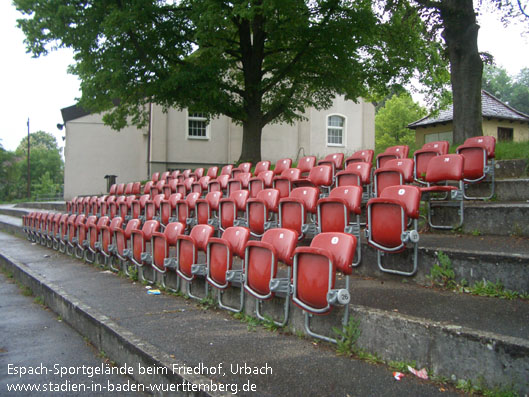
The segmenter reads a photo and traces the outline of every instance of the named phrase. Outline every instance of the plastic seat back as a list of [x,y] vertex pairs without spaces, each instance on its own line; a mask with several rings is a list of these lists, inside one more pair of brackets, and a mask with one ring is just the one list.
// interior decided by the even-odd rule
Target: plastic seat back
[[147,220],[141,229],[141,231],[137,229],[133,229],[131,232],[133,248],[133,257],[136,262],[142,262],[141,255],[143,252],[147,252],[152,238],[153,233],[158,231],[160,226],[159,221],[151,220]]
[[346,186],[342,187],[337,187],[332,190],[329,197],[318,200],[318,223],[320,232],[344,232],[351,221],[351,214],[359,215],[361,213],[362,193],[362,188],[358,186]]
[[316,314],[325,314],[332,310],[327,298],[328,291],[335,287],[336,270],[348,275],[353,271],[351,266],[356,248],[356,240],[354,236],[343,233],[320,233],[312,241],[310,247],[301,247],[295,250],[294,281],[295,288],[293,302],[303,309]]
[[354,163],[349,163],[345,170],[338,172],[336,176],[336,186],[345,186],[349,185],[364,186],[371,184],[371,177],[372,163],[364,162],[352,162]]
[[225,199],[221,199],[219,206],[219,214],[220,226],[221,230],[225,230],[226,228],[234,225],[234,222],[237,217],[239,211],[246,211],[246,203],[248,199],[249,195],[249,191],[245,190],[238,190],[230,193],[229,198]]
[[164,259],[176,254],[170,252],[170,248],[176,246],[177,237],[185,232],[185,226],[179,222],[172,222],[167,224],[163,233],[153,231],[152,239],[153,265],[159,269],[165,271]]
[[399,185],[412,182],[413,180],[414,160],[405,158],[407,159],[394,159],[386,161],[384,165],[375,171],[375,188],[376,196],[380,196],[385,187]]
[[299,179],[301,176],[301,170],[297,168],[290,168],[283,171],[280,176],[274,177],[273,182],[273,187],[278,190],[279,190],[281,198],[288,197],[292,188],[292,181]]
[[267,160],[265,160],[257,163],[254,170],[254,175],[257,176],[261,173],[269,170],[271,165],[271,162]]
[[208,224],[208,221],[213,217],[213,213],[218,211],[219,204],[222,197],[222,192],[218,191],[214,191],[208,193],[204,199],[198,199],[195,204],[195,210],[197,222],[199,224]]
[[407,158],[409,150],[409,145],[397,145],[386,148],[384,152],[378,155],[376,159],[376,169],[380,168],[388,161],[392,159],[398,159]]
[[279,200],[279,191],[275,189],[264,189],[259,192],[256,198],[249,198],[246,205],[246,212],[247,224],[253,236],[261,236],[264,232],[265,224],[269,219],[269,213],[277,213]]
[[215,180],[211,180],[208,184],[208,190],[209,192],[216,191],[223,191],[227,189],[227,185],[230,178],[231,179],[230,175],[226,174],[220,174]]
[[231,177],[231,173],[234,167],[232,164],[228,164],[228,165],[223,166],[221,170],[221,175],[227,175]]
[[206,252],[208,240],[213,236],[214,228],[209,225],[196,225],[191,231],[189,236],[184,235],[177,237],[178,257],[178,269],[179,273],[189,280],[193,280],[194,276],[191,271],[191,266],[197,262],[199,251]]
[[425,179],[426,183],[437,183],[447,181],[461,181],[463,178],[464,165],[465,159],[463,156],[456,154],[446,154],[448,155],[443,155],[432,158],[428,164]]
[[132,194],[133,184],[133,182],[128,182],[125,187],[124,194],[125,195],[127,196]]
[[204,176],[205,170],[204,168],[200,167],[201,168],[196,168],[193,173],[195,177],[195,180],[199,180],[200,178]]
[[381,198],[388,198],[395,199],[401,201],[403,207],[408,218],[417,219],[419,218],[420,205],[421,197],[421,190],[417,186],[409,185],[401,185],[399,186],[391,186],[386,188],[382,191]]
[[333,171],[333,175],[340,170],[342,170],[343,166],[344,154],[342,153],[334,153],[326,156],[321,160],[318,163],[318,165],[330,165]]
[[261,299],[268,299],[274,296],[270,289],[270,280],[276,277],[277,273],[278,261],[290,266],[292,265],[292,257],[298,238],[297,233],[292,230],[281,228],[274,228],[266,231],[260,241],[251,241],[247,243],[245,268],[246,274],[245,289],[253,295]]
[[485,167],[490,159],[493,159],[495,155],[495,138],[490,136],[480,136],[478,137],[472,137],[467,139],[464,144],[457,148],[457,153],[463,155],[465,159],[464,166],[464,179],[470,181],[479,181],[485,177]]
[[300,159],[297,165],[297,167],[300,171],[301,172],[301,176],[307,175],[310,171],[316,164],[316,156],[305,156]]
[[272,184],[274,175],[274,171],[264,171],[255,177],[250,178],[248,185],[248,189],[250,192],[250,197],[253,198],[257,197],[257,195],[261,190],[272,187]]
[[215,179],[217,176],[219,167],[217,166],[213,166],[208,169],[206,176],[208,176],[212,179]]
[[276,175],[280,175],[284,170],[291,168],[292,164],[292,159],[288,158],[281,158],[283,159],[279,159],[276,163],[273,171],[275,176]]
[[315,214],[317,210],[317,203],[319,196],[319,192],[317,188],[313,187],[302,187],[293,189],[288,198],[284,198],[280,199],[279,208],[279,223],[280,227],[295,231],[302,238],[302,227],[307,221],[309,212]]
[[216,238],[210,238],[208,245],[208,258],[207,256],[208,272],[207,279],[209,283],[218,288],[226,289],[229,285],[226,279],[226,272],[232,269],[233,257],[235,256],[244,259],[245,249],[250,236],[249,230],[244,227],[230,227],[225,230],[220,239]]
[[364,150],[358,151],[354,153],[345,160],[345,166],[346,168],[351,164],[358,162],[364,162],[372,164],[374,153],[374,151],[370,149],[366,149],[368,150]]

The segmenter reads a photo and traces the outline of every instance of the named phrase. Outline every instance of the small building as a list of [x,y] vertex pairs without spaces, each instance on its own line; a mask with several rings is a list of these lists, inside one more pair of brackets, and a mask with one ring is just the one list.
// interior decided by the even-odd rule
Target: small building
[[[230,164],[236,162],[240,156],[242,144],[242,127],[224,115],[208,120],[204,114],[174,109],[165,110],[153,103],[150,107],[150,123],[144,128],[128,127],[118,132],[103,124],[102,115],[89,113],[74,105],[61,110],[65,127],[65,139],[64,198],[68,200],[79,195],[101,194],[107,190],[105,175],[116,175],[118,183],[147,180],[154,172],[160,171]],[[262,158],[274,162],[281,158],[291,158],[295,160],[305,155],[315,155],[319,158],[331,153],[340,152],[347,154],[363,149],[373,149],[375,144],[374,124],[375,110],[374,105],[359,98],[357,102],[346,100],[342,95],[333,100],[332,106],[325,110],[307,109],[305,119],[291,124],[269,124],[262,130]]]
[[[483,135],[493,136],[499,141],[514,141],[516,142],[529,140],[529,116],[515,109],[504,103],[486,91],[482,89],[482,114],[483,120],[482,125],[483,131]],[[419,120],[409,124],[408,128],[415,130],[416,142],[417,147],[421,147],[425,143],[440,140],[446,140],[453,144],[453,129],[452,125],[453,115],[453,107],[451,106],[446,109],[441,111],[435,116],[427,116]]]

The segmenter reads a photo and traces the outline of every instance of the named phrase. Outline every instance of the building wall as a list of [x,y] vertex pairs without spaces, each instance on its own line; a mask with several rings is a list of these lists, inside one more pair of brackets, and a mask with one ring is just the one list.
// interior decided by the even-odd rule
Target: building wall
[[132,127],[128,127],[118,132],[112,130],[103,124],[99,115],[90,115],[66,122],[65,130],[65,143],[64,196],[65,200],[69,200],[78,195],[89,195],[105,193],[107,188],[105,175],[117,175],[117,183],[143,180],[147,179],[147,129],[142,130]]
[[[374,149],[375,139],[374,126],[375,110],[373,105],[360,100],[356,103],[340,96],[335,99],[333,104],[329,109],[321,110],[311,109],[309,112],[310,118],[309,131],[303,131],[302,134],[310,134],[310,146],[304,150],[309,154],[315,155],[319,158],[323,157],[328,154],[339,152],[349,155],[356,151],[364,149]],[[327,118],[331,115],[339,115],[345,118],[345,141],[342,146],[333,146],[327,145]]]
[[[490,120],[484,119],[482,125],[483,131],[483,135],[490,136],[494,136],[497,140],[498,136],[497,131],[498,131],[498,127],[511,128],[513,129],[513,141],[518,142],[529,140],[529,123],[514,122],[503,120],[495,120],[497,119]],[[416,128],[416,145],[419,147],[426,143],[426,135],[430,134],[434,134],[452,133],[452,123],[450,122],[440,125],[422,127]],[[440,134],[442,140],[449,140],[451,144],[453,142]]]
[[[447,139],[448,136],[451,136],[452,132],[452,122],[444,124],[438,125],[425,127],[421,127],[417,128],[415,133],[416,135],[416,146],[420,147],[426,143],[426,135],[433,134],[438,134],[435,138],[433,137],[429,140],[449,140],[452,144],[452,139]],[[442,139],[436,139],[440,137]]]
[[483,134],[491,136],[498,138],[497,132],[498,127],[509,128],[513,128],[513,141],[518,142],[525,141],[529,140],[529,123],[513,122],[505,120],[483,120]]
[[[213,118],[210,122],[207,139],[188,139],[188,114],[186,110],[169,109],[165,113],[161,106],[153,105],[151,109],[151,125],[142,130],[130,126],[117,133],[102,123],[100,114],[86,116],[66,122],[65,169],[65,198],[70,199],[77,195],[99,194],[106,191],[105,175],[116,174],[118,183],[145,180],[153,173],[173,169],[234,163],[239,159],[242,145],[242,127],[224,116]],[[269,124],[263,129],[262,142],[262,157],[273,162],[286,157],[296,160],[303,155],[315,155],[321,158],[328,154],[338,152],[349,154],[361,149],[374,149],[374,106],[370,103],[346,101],[343,97],[337,97],[330,109],[319,111],[309,109],[305,119],[292,124]],[[344,146],[327,146],[327,115],[338,114],[346,118]],[[148,153],[149,135],[151,140]]]

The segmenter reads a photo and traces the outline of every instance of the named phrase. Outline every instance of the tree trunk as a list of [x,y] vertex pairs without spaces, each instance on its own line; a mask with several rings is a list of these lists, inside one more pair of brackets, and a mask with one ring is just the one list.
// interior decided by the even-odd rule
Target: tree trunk
[[477,40],[479,26],[476,21],[472,0],[444,0],[440,9],[444,27],[443,36],[447,46],[450,64],[452,92],[453,96],[453,143],[461,143],[469,137],[482,135],[482,122],[481,89],[483,65],[478,49]]
[[261,161],[261,144],[262,128],[261,123],[253,118],[250,118],[250,120],[243,122],[243,133],[242,148],[240,157],[238,162],[251,162],[255,165],[257,162]]

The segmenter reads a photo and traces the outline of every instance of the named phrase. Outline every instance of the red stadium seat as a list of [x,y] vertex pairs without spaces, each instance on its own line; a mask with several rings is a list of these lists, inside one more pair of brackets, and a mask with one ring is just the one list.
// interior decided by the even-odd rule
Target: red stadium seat
[[301,173],[300,177],[307,177],[310,171],[316,164],[316,156],[303,156],[299,161],[296,168],[298,168],[299,169]]
[[292,190],[288,198],[281,198],[279,204],[278,210],[279,216],[279,227],[289,229],[295,231],[299,239],[305,238],[305,234],[314,234],[318,231],[315,222],[315,218],[317,211],[317,203],[319,196],[319,192],[317,188],[313,187],[301,187]]
[[345,160],[345,166],[346,168],[351,164],[358,162],[366,162],[372,164],[374,153],[374,151],[370,149],[368,149],[364,150],[358,151],[354,153],[346,159]]
[[[207,248],[207,244],[209,240],[213,235],[215,229],[210,225],[196,225],[191,231],[189,235],[181,235],[177,236],[177,266],[176,271],[179,277],[187,282],[187,295],[195,299],[202,299],[208,295],[208,284],[205,282],[205,295],[201,297],[193,294],[191,287],[192,283],[198,275],[206,277],[205,266],[195,266],[193,265],[205,264],[205,255]],[[199,262],[202,258],[199,258],[200,253],[204,254],[203,258],[204,262]]]
[[277,225],[277,221],[276,219],[278,210],[279,198],[279,191],[275,189],[264,189],[259,192],[256,198],[249,198],[246,203],[246,224],[250,230],[251,235],[255,237],[261,237],[267,228],[267,224],[271,222]]
[[88,225],[86,239],[84,243],[86,249],[84,257],[84,260],[89,263],[94,263],[101,252],[101,247],[102,235],[101,231],[104,226],[109,226],[110,222],[110,218],[107,216],[101,216],[97,221],[97,223]]
[[162,275],[162,279],[161,283],[163,287],[175,292],[177,292],[179,288],[179,279],[177,276],[177,283],[176,288],[168,287],[167,280],[167,270],[169,269],[166,265],[168,259],[176,257],[176,244],[177,236],[184,234],[186,226],[178,222],[172,222],[167,224],[163,232],[163,233],[156,231],[152,233],[151,243],[152,251],[152,265],[153,269]]
[[318,200],[317,208],[318,218],[318,233],[333,232],[341,232],[351,234],[355,236],[357,240],[357,250],[356,261],[352,262],[352,266],[359,266],[361,259],[360,220],[362,197],[362,188],[358,186],[344,186],[334,188],[331,192],[329,197]]
[[336,176],[336,186],[361,186],[363,189],[363,199],[365,203],[371,197],[372,189],[371,177],[372,171],[372,163],[368,162],[353,162],[348,165],[345,170],[338,172]]
[[[427,204],[427,215],[429,224],[432,228],[443,229],[452,229],[461,227],[464,221],[464,202],[463,198],[464,190],[464,165],[465,159],[462,155],[456,154],[448,154],[432,158],[429,162],[426,173],[425,180],[428,186],[420,189]],[[457,225],[433,224],[432,219],[432,208],[453,207],[455,203],[458,208],[459,221]],[[448,200],[432,200],[432,194],[443,193]],[[460,187],[448,185],[448,182],[456,182]]]
[[[233,262],[234,258],[244,259],[245,248],[250,236],[249,229],[242,227],[231,227],[225,230],[221,238],[210,237],[207,245],[206,266],[206,281],[211,285],[219,290],[218,295],[218,303],[221,308],[235,312],[241,312],[244,307],[243,269],[242,261],[238,269],[233,269]],[[240,287],[240,304],[238,308],[227,305],[223,301],[223,292],[234,282],[239,283]]]
[[[494,196],[495,182],[495,176],[494,172],[495,168],[495,149],[496,139],[491,136],[481,136],[477,137],[468,138],[465,143],[457,148],[457,153],[461,155],[465,158],[464,165],[464,188],[463,193],[465,199],[489,199]],[[490,195],[483,197],[467,196],[466,189],[467,185],[478,183],[485,180],[488,174],[491,176],[491,186]]]
[[[249,241],[246,246],[244,272],[245,276],[244,281],[244,289],[249,293],[256,298],[256,315],[260,320],[265,320],[262,310],[262,301],[271,299],[278,293],[282,293],[286,294],[282,321],[271,320],[276,324],[283,327],[288,322],[289,314],[291,271],[292,257],[298,238],[296,231],[286,229],[278,228],[267,230],[260,241]],[[287,266],[287,276],[279,278],[277,276],[280,261]]]
[[292,182],[293,187],[313,186],[319,188],[320,194],[324,196],[328,195],[333,184],[334,180],[331,167],[327,165],[318,165],[311,169],[307,178],[303,178],[296,180]]
[[279,175],[285,170],[291,168],[292,164],[292,159],[288,158],[282,158],[277,161],[274,168],[274,175]]
[[449,148],[449,141],[435,141],[424,144],[422,148],[414,152],[414,180],[419,183],[425,184],[424,178],[429,160],[433,157],[440,155],[448,154]]
[[139,272],[139,277],[141,281],[146,281],[152,284],[155,282],[154,271],[153,272],[153,278],[149,280],[144,276],[144,266],[152,267],[152,236],[154,232],[158,232],[160,228],[160,224],[159,221],[153,220],[147,220],[141,229],[133,229],[131,232],[131,254],[129,258],[136,266]]
[[387,148],[384,152],[377,155],[376,160],[376,169],[380,168],[384,165],[386,161],[393,159],[400,159],[407,158],[409,150],[409,145],[398,145],[396,146],[392,146]]
[[[366,233],[368,244],[377,249],[377,260],[380,271],[407,276],[412,276],[417,272],[419,234],[417,230],[421,195],[421,189],[415,186],[407,185],[386,187],[380,197],[369,200],[367,207],[367,216]],[[413,245],[413,265],[411,270],[389,269],[382,264],[382,253],[398,253],[406,250],[408,242]],[[411,230],[408,229],[408,219],[413,219],[413,226]]]
[[327,155],[324,159],[318,161],[318,165],[327,165],[331,166],[333,177],[339,171],[343,169],[344,154],[342,153],[335,153]]
[[273,188],[279,190],[281,198],[288,197],[292,189],[292,181],[300,179],[301,175],[301,171],[297,168],[289,168],[282,171],[281,175],[276,175],[273,179]]
[[255,198],[260,191],[267,188],[271,188],[273,183],[274,171],[263,171],[254,177],[250,178],[248,185],[248,189],[250,192],[250,198]]
[[244,213],[246,209],[246,202],[249,196],[249,191],[245,190],[238,190],[230,193],[230,196],[227,198],[221,198],[219,205],[219,229],[223,232],[229,227],[236,226],[235,222],[239,219],[239,215]]
[[[310,317],[314,314],[319,315],[328,314],[334,306],[344,306],[342,321],[342,327],[346,326],[348,322],[350,296],[349,287],[349,276],[352,272],[352,264],[357,242],[356,237],[347,234],[335,232],[318,234],[312,241],[310,247],[299,247],[294,251],[293,266],[293,276],[292,299],[293,303],[302,309],[305,315],[305,330],[309,335],[329,342],[336,343],[336,339],[313,332],[310,327]],[[345,286],[339,289],[335,288],[337,277],[337,271],[345,275]]]
[[381,193],[386,187],[391,186],[407,184],[413,182],[414,160],[405,158],[403,159],[394,159],[386,161],[382,167],[375,170],[374,175],[374,197],[380,197]]
[[223,194],[219,191],[214,191],[208,193],[205,198],[200,198],[196,200],[195,204],[195,208],[196,224],[210,224],[217,228],[218,226],[218,210],[219,204]]

